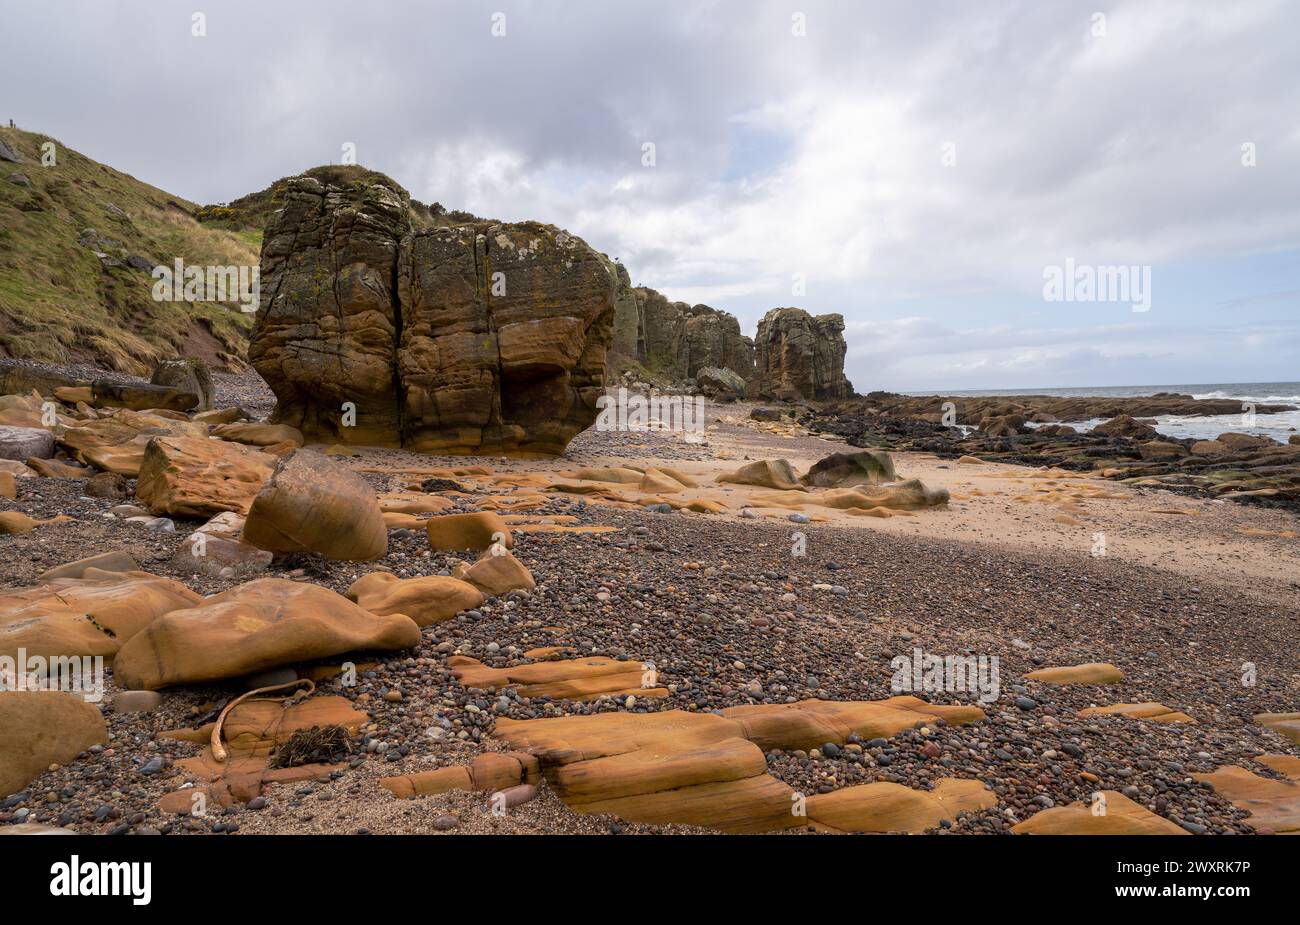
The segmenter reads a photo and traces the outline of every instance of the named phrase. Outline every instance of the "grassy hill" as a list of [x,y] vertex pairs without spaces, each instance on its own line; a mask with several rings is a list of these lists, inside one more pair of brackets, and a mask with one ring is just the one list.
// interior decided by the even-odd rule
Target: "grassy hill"
[[[153,300],[152,265],[171,265],[177,257],[194,266],[257,266],[262,226],[231,229],[204,225],[195,218],[198,206],[84,156],[48,136],[0,127],[0,141],[21,157],[21,164],[0,159],[0,355],[60,363],[87,363],[136,374],[147,374],[156,360],[179,356],[199,356],[219,369],[241,369],[252,318],[233,304]],[[56,144],[56,165],[42,166],[42,146],[46,141]]]

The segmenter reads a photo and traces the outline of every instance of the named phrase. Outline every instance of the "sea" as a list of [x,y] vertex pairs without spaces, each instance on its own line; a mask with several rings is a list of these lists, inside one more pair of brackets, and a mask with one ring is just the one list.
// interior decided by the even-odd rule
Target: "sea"
[[[1139,397],[1163,393],[1185,394],[1200,399],[1232,399],[1241,401],[1244,406],[1267,404],[1291,404],[1300,409],[1300,382],[1260,382],[1256,383],[1216,383],[1060,388],[1006,389],[910,392],[905,394],[961,397],[1035,395],[1067,397]],[[1159,433],[1178,438],[1211,439],[1228,431],[1269,436],[1282,443],[1287,443],[1290,436],[1300,431],[1300,410],[1272,414],[1250,413],[1246,406],[1242,413],[1225,415],[1187,416],[1162,415],[1156,418]],[[1062,421],[1082,431],[1103,422],[1103,418],[1081,421]]]

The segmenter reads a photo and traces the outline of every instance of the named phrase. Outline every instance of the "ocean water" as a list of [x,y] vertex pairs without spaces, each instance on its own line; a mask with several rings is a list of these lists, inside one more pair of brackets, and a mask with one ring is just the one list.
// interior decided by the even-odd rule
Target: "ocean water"
[[[1300,382],[1260,382],[1256,383],[1212,383],[1103,387],[970,390],[906,393],[920,395],[939,394],[956,397],[1043,395],[1066,397],[1142,397],[1166,392],[1190,395],[1199,399],[1232,399],[1255,404],[1291,404],[1300,408]],[[1292,434],[1300,432],[1300,410],[1273,414],[1255,414],[1252,419],[1247,414],[1243,413],[1211,416],[1158,416],[1156,428],[1160,433],[1177,438],[1211,439],[1227,431],[1269,436],[1284,444]],[[1062,421],[1083,431],[1101,422],[1102,418],[1083,421]]]

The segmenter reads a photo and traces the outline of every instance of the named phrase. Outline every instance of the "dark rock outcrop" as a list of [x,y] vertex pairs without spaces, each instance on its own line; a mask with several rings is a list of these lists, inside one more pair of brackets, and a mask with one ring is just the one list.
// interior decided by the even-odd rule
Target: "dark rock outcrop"
[[554,454],[595,420],[612,332],[617,276],[609,262],[579,239],[552,226],[532,222],[503,224],[486,221],[413,229],[407,192],[391,180],[367,172],[363,179],[326,184],[308,176],[291,181],[265,235],[261,268],[262,299],[248,357],[279,399],[272,420],[297,427],[310,440],[404,447],[436,453],[512,452]]
[[620,275],[620,286],[616,301],[613,350],[623,357],[634,360],[651,371],[679,380],[694,380],[702,369],[713,367],[732,371],[746,381],[752,376],[754,365],[753,341],[741,333],[739,322],[732,314],[704,305],[670,301],[658,291],[644,287],[631,288],[625,267],[615,264]]
[[844,320],[841,314],[813,316],[799,308],[778,308],[769,311],[759,323],[755,344],[754,390],[759,397],[792,400],[837,400],[851,397],[853,390],[844,373],[844,362],[847,346],[843,336]]

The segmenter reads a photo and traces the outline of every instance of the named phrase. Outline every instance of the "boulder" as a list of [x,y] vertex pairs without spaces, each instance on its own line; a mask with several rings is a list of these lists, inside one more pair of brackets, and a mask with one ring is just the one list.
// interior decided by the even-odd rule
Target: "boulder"
[[403,446],[422,452],[453,453],[508,452],[558,454],[576,434],[596,420],[611,334],[617,278],[603,257],[573,235],[540,223],[499,224],[487,222],[414,230],[410,222],[408,193],[386,177],[357,169],[358,179],[328,185],[308,176],[287,183],[283,209],[274,214],[265,233],[261,271],[263,301],[250,342],[248,357],[278,397],[273,421],[297,427],[310,441]]
[[515,590],[530,590],[536,587],[536,583],[529,570],[510,553],[500,546],[495,546],[471,566],[456,576],[467,582],[489,596],[501,596]]
[[465,581],[448,576],[426,576],[408,579],[401,579],[389,572],[375,572],[357,579],[347,590],[345,596],[369,612],[381,615],[400,613],[409,617],[422,627],[450,619],[460,613],[479,606],[485,598],[476,587]]
[[842,788],[828,793],[808,796],[806,803],[807,818],[821,828],[837,832],[868,833],[898,832],[916,834],[939,827],[943,822],[954,823],[959,813],[989,809],[997,805],[997,796],[981,781],[941,777],[930,791],[916,790],[897,783],[881,781]]
[[730,483],[763,487],[781,490],[800,490],[804,489],[790,463],[784,459],[770,459],[751,462],[730,473],[718,476],[716,480],[721,483]]
[[234,422],[216,425],[212,431],[212,435],[224,440],[263,447],[271,447],[284,442],[299,447],[303,446],[305,441],[302,433],[296,428],[281,424],[269,424],[246,422]]
[[842,487],[862,484],[875,485],[896,480],[897,476],[892,458],[888,452],[881,450],[865,450],[851,453],[836,453],[823,458],[813,465],[800,480],[804,485],[815,487]]
[[200,399],[198,395],[168,386],[122,383],[105,380],[97,380],[91,383],[93,404],[103,407],[120,407],[138,411],[157,409],[184,412],[192,410],[198,406]]
[[210,370],[206,362],[198,358],[182,358],[162,361],[154,370],[150,380],[150,384],[169,388],[183,394],[193,394],[199,399],[191,410],[205,412],[212,409],[215,390]]
[[171,685],[222,680],[287,665],[363,650],[393,651],[413,647],[420,642],[420,629],[409,617],[399,614],[376,616],[327,588],[272,577],[249,582],[206,599],[191,609],[173,611],[155,620],[121,646],[114,664],[114,676],[121,688],[156,690]]
[[245,513],[272,474],[273,459],[268,455],[240,444],[206,438],[162,436],[149,439],[142,458],[136,490],[136,498],[157,515],[207,517],[225,511]]
[[1177,459],[1188,455],[1188,450],[1182,444],[1159,440],[1153,440],[1139,444],[1138,448],[1142,459],[1153,460]]
[[813,317],[800,308],[778,308],[770,310],[759,323],[755,340],[755,390],[760,397],[793,400],[803,399],[823,401],[844,399],[852,396],[854,390],[844,374],[844,362],[847,346],[843,336],[844,320],[840,313]]
[[195,605],[202,599],[179,582],[135,570],[119,572],[86,566],[75,576],[44,579],[39,585],[0,592],[0,654],[13,656],[22,648],[31,656],[54,657],[102,656],[111,663],[122,644],[163,614]]
[[445,514],[432,517],[427,521],[426,530],[432,548],[436,551],[484,550],[499,543],[508,549],[513,547],[513,538],[508,527],[498,514],[491,512],[476,512],[460,514]]
[[118,573],[139,571],[139,566],[133,557],[126,550],[114,550],[70,562],[51,568],[38,576],[37,583],[45,583],[60,578],[82,579],[87,571],[93,568],[103,572]]
[[1279,445],[1273,439],[1267,436],[1230,432],[1218,435],[1216,441],[1227,446],[1230,450],[1235,452],[1263,447],[1275,446]]
[[56,691],[0,691],[0,799],[21,790],[53,764],[66,764],[91,746],[108,743],[107,726],[97,706],[70,692]]
[[1149,425],[1141,422],[1126,414],[1122,414],[1092,428],[1092,433],[1107,436],[1128,438],[1147,441],[1156,439],[1160,436],[1157,431]]
[[621,660],[596,656],[577,659],[544,661],[504,668],[493,668],[467,656],[455,656],[447,661],[454,677],[467,688],[504,690],[512,687],[520,696],[559,699],[592,700],[605,696],[667,697],[668,690],[655,684],[656,673],[652,667],[635,660]]
[[196,531],[184,540],[177,548],[170,561],[171,566],[177,571],[187,574],[201,574],[210,577],[247,577],[267,570],[274,560],[274,554],[251,544],[225,535]]
[[1200,440],[1193,443],[1190,451],[1192,456],[1214,456],[1228,454],[1231,450],[1228,445],[1216,440]]
[[48,430],[36,427],[6,426],[0,425],[0,458],[9,460],[24,461],[30,458],[48,459],[54,457],[54,435]]
[[375,491],[358,475],[345,466],[311,450],[300,449],[279,461],[270,478],[249,507],[243,530],[244,541],[275,553],[306,551],[318,553],[337,560],[366,561],[383,557],[387,551],[387,530]]
[[1074,666],[1051,667],[1034,670],[1026,674],[1026,678],[1044,683],[1061,685],[1082,684],[1110,684],[1122,682],[1124,675],[1120,669],[1108,663],[1087,663]]
[[745,398],[746,388],[744,379],[733,370],[716,367],[703,367],[695,376],[696,385],[703,394],[712,399],[720,401],[734,401]]

